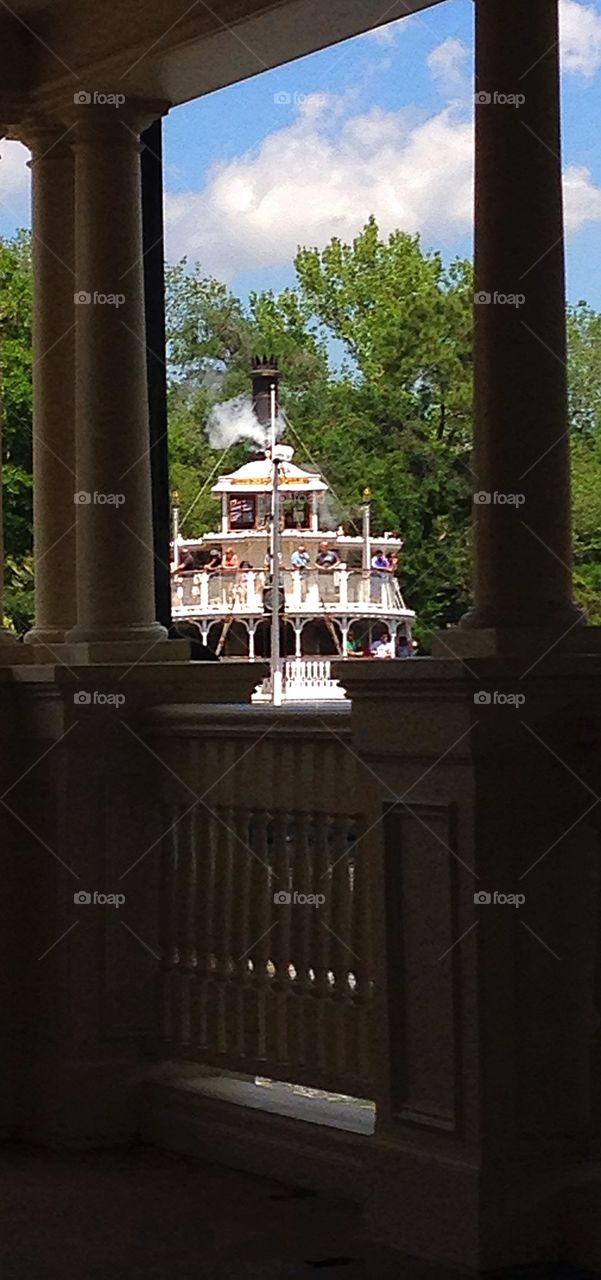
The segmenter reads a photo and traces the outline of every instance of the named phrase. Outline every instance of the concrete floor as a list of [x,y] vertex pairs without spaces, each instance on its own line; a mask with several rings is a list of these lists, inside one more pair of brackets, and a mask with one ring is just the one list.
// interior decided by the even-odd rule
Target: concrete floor
[[295,1280],[321,1274],[392,1280],[400,1275],[395,1255],[376,1254],[363,1237],[357,1211],[351,1206],[326,1201],[321,1197],[191,1159],[141,1147],[125,1151],[67,1154],[10,1145],[0,1148],[0,1280],[185,1280]]
[[[379,1249],[365,1239],[357,1207],[268,1181],[146,1147],[107,1152],[65,1153],[8,1145],[0,1147],[0,1280],[297,1280],[321,1274],[358,1280],[437,1280],[441,1272]],[[570,1268],[556,1267],[542,1270],[526,1268],[504,1274],[503,1280],[525,1280],[541,1274],[553,1280],[582,1280],[583,1273]]]

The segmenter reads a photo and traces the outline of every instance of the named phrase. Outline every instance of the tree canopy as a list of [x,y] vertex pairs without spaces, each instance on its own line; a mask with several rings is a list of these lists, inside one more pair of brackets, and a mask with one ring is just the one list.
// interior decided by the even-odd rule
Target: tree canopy
[[[216,505],[209,492],[214,475],[246,460],[247,446],[237,444],[225,454],[210,447],[204,428],[214,403],[250,392],[249,373],[253,353],[276,352],[282,375],[281,400],[289,422],[287,435],[300,465],[318,466],[330,483],[337,520],[358,525],[363,488],[372,489],[374,530],[399,532],[405,541],[400,570],[406,602],[416,610],[425,651],[431,631],[457,621],[469,605],[472,399],[472,266],[462,259],[446,264],[440,254],[425,252],[418,236],[397,231],[383,238],[373,217],[350,245],[334,237],[324,249],[300,248],[295,261],[296,284],[276,294],[268,289],[241,301],[223,284],[183,261],[167,269],[166,284],[169,383],[168,388],[171,487],[178,491],[184,534],[191,537],[215,527]],[[0,240],[0,365],[4,443],[4,486],[8,616],[19,631],[31,620],[31,268],[29,235],[21,231],[15,238]],[[576,590],[592,621],[601,621],[601,316],[583,301],[568,311],[570,406],[573,471]]]

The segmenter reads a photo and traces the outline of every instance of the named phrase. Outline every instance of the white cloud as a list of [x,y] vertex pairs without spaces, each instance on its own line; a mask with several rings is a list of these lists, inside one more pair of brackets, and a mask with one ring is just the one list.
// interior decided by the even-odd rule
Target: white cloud
[[576,232],[588,223],[594,221],[601,221],[601,189],[593,183],[589,169],[584,166],[572,165],[565,170],[564,177],[564,187],[566,226],[568,232]]
[[30,170],[26,167],[30,157],[29,151],[20,143],[13,141],[0,140],[0,202],[5,213],[13,213],[18,220],[27,216],[28,208],[27,199],[30,187]]
[[595,4],[580,3],[580,0],[560,0],[560,14],[561,54],[562,70],[576,74],[590,80],[601,67],[601,13]]
[[468,57],[468,50],[461,40],[454,37],[448,37],[430,53],[427,59],[427,67],[444,92],[452,95],[458,91],[464,92],[466,88],[466,61]]
[[256,150],[211,170],[204,190],[165,197],[169,257],[178,258],[183,255],[200,260],[204,269],[228,280],[246,269],[289,263],[300,244],[323,245],[334,235],[346,238],[356,235],[372,212],[385,233],[399,227],[409,232],[425,230],[429,238],[455,238],[469,228],[471,222],[473,149],[471,123],[456,119],[449,108],[411,127],[404,112],[388,112],[376,107],[364,114],[338,119],[340,100],[331,99],[317,112],[305,106],[289,126],[267,136]]
[[392,45],[394,42],[401,23],[405,29],[411,21],[410,15],[385,24],[370,30],[362,34],[361,38],[372,40],[381,45]]

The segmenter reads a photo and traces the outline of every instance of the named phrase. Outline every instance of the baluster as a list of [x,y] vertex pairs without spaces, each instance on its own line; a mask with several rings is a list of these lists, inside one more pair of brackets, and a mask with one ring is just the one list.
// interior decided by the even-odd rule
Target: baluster
[[[165,1035],[168,1040],[176,1040],[179,1032],[177,1013],[180,991],[180,951],[178,943],[178,898],[179,846],[179,824],[172,826],[167,839],[166,884],[166,925],[165,946],[163,954],[166,965],[165,1010]],[[176,819],[179,811],[175,809]]]
[[249,1002],[249,1020],[251,1031],[246,1040],[253,1045],[252,1055],[259,1060],[268,1057],[267,1036],[267,1022],[273,1012],[271,997],[272,979],[267,969],[273,941],[273,925],[277,917],[274,913],[273,894],[276,888],[267,837],[269,817],[266,809],[253,813],[251,822],[252,846],[255,856],[252,860],[252,945],[250,955],[253,965],[252,980],[254,999]]
[[215,952],[217,875],[217,821],[204,807],[198,809],[197,828],[200,846],[200,874],[198,951],[202,976],[200,986],[200,1045],[212,1051],[216,1045],[217,1025],[216,954]]
[[251,913],[252,901],[252,868],[253,856],[249,850],[250,826],[250,814],[248,810],[239,810],[236,815],[236,833],[238,837],[234,862],[235,867],[233,909],[233,951],[237,994],[235,1053],[242,1060],[247,1054],[246,1036],[248,999],[251,986],[251,974],[249,968],[250,953],[254,937]]
[[196,945],[197,867],[197,856],[194,838],[194,809],[179,823],[180,865],[178,896],[178,936],[181,940],[180,973],[181,971],[180,996],[179,1038],[182,1044],[190,1044],[192,1037],[192,1026],[198,959]]
[[352,995],[357,1029],[354,1051],[357,1060],[359,1077],[367,1083],[371,1082],[372,1075],[371,1062],[371,1008],[373,996],[372,974],[373,970],[372,948],[373,944],[370,881],[370,866],[366,842],[361,839],[361,821],[350,818],[348,822],[349,836],[352,849],[350,857],[354,865],[353,902],[351,947],[360,959],[351,958],[351,966],[356,982]]
[[[315,908],[309,904],[292,902],[292,922],[291,953],[296,975],[292,982],[289,1004],[289,1041],[291,1061],[303,1066],[311,1061],[312,1033],[312,1011],[311,1004],[312,985],[309,975],[312,958]],[[307,896],[314,892],[311,839],[311,815],[303,811],[295,814],[293,820],[294,840],[293,851],[294,857],[292,878],[294,889],[297,893]]]
[[327,1073],[330,1061],[329,1046],[333,1037],[329,1034],[332,1017],[332,994],[329,976],[331,971],[333,898],[333,879],[331,870],[330,845],[331,817],[324,813],[317,813],[314,820],[315,859],[317,891],[324,894],[326,900],[320,908],[316,922],[318,926],[315,943],[314,978],[314,990],[317,1003],[316,1028],[317,1062],[320,1072]]
[[269,1023],[267,1028],[269,1057],[281,1064],[289,1062],[287,1015],[288,998],[291,987],[289,967],[293,960],[291,952],[292,924],[292,910],[291,895],[293,891],[290,831],[290,819],[287,813],[275,812],[272,823],[273,840],[272,851],[272,863],[275,873],[274,895],[285,894],[287,901],[273,902],[275,926],[272,932],[270,953],[275,967]]
[[[172,1041],[174,1032],[172,1010],[173,973],[175,960],[173,943],[172,926],[173,833],[171,827],[177,816],[177,807],[170,808],[164,824],[167,832],[160,844],[161,858],[159,884],[160,901],[159,908],[159,941],[161,960],[159,999],[158,1035],[166,1041]],[[161,823],[164,820],[161,812]]]
[[349,972],[358,959],[352,953],[351,935],[352,931],[352,867],[348,852],[347,836],[348,826],[346,818],[337,816],[334,821],[332,833],[333,883],[333,929],[335,936],[333,943],[333,970],[335,977],[334,997],[336,1008],[336,1038],[335,1059],[332,1065],[337,1074],[344,1074],[347,1066],[346,1025],[348,1012],[352,1012],[349,983]]
[[219,924],[219,936],[217,941],[219,961],[218,1016],[219,1027],[217,1048],[219,1053],[228,1054],[232,1053],[235,1040],[232,1024],[233,1000],[232,973],[234,966],[232,951],[232,916],[234,885],[234,853],[235,835],[234,831],[235,815],[229,807],[220,811],[218,852],[219,862],[218,872],[219,902],[217,917]]

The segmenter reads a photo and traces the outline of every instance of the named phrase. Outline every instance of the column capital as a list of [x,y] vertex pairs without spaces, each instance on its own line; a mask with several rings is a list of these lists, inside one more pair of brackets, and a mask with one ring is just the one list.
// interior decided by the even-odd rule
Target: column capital
[[32,156],[29,167],[47,158],[57,161],[72,157],[72,126],[67,125],[60,117],[32,114],[23,118],[21,122],[11,130],[11,136],[17,139],[30,149]]
[[139,146],[140,134],[157,119],[168,113],[171,104],[167,100],[132,98],[118,92],[81,90],[74,94],[73,104],[64,110],[64,119],[72,129],[74,145],[85,144],[125,148]]

